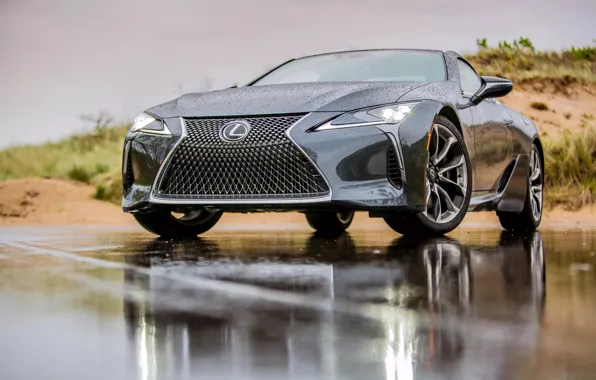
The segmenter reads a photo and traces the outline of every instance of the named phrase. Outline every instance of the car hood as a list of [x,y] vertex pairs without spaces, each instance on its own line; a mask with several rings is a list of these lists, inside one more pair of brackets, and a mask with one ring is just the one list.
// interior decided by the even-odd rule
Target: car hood
[[423,82],[406,83],[367,82],[340,82],[336,83],[306,83],[240,87],[202,93],[191,93],[147,110],[151,114],[162,118],[173,117],[195,117],[261,115],[300,113],[313,112],[343,112],[361,108],[395,102],[402,96],[411,91],[427,84]]

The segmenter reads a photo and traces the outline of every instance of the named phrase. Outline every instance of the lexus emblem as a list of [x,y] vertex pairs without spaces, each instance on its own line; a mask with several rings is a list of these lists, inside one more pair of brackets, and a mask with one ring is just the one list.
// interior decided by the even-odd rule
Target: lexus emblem
[[245,121],[233,121],[224,125],[220,130],[220,138],[227,142],[234,142],[239,141],[245,138],[248,134],[251,128],[249,123]]

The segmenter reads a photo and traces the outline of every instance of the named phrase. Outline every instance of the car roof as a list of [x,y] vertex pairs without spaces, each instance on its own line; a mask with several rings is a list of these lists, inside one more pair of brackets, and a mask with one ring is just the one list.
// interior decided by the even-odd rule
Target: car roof
[[453,52],[449,51],[445,51],[434,49],[425,49],[403,48],[381,48],[377,49],[364,49],[348,50],[327,52],[309,55],[293,58],[298,59],[329,55],[360,52],[365,52],[386,51],[398,51],[421,52],[438,53],[443,54],[449,52],[459,55],[458,53]]

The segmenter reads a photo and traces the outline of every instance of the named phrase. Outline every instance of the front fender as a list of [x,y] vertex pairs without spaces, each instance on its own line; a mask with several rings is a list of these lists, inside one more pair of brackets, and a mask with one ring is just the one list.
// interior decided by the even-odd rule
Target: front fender
[[123,177],[132,176],[129,181],[123,180],[123,189],[122,208],[126,211],[139,207],[148,202],[153,184],[161,166],[172,149],[181,138],[183,129],[180,118],[165,118],[164,122],[172,134],[171,136],[147,134],[141,133],[128,133],[124,142],[123,173]]
[[429,158],[427,148],[428,139],[431,128],[437,116],[443,107],[442,103],[435,101],[426,100],[419,104],[414,110],[402,123],[395,125],[388,124],[378,126],[383,132],[395,136],[397,141],[402,160],[403,167],[402,169],[403,187],[405,202],[409,205],[415,205],[422,206],[426,204],[426,172]]

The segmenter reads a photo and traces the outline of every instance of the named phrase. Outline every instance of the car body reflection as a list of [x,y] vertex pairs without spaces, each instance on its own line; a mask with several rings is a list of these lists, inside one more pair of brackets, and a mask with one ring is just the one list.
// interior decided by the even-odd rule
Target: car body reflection
[[[518,329],[515,338],[526,348],[536,345],[536,329],[541,322],[545,291],[545,267],[541,239],[538,233],[518,237],[503,233],[495,246],[464,244],[445,237],[425,241],[397,240],[387,247],[374,247],[370,255],[371,247],[360,247],[349,234],[332,241],[312,236],[300,247],[295,241],[285,246],[269,247],[265,252],[246,250],[225,248],[229,242],[203,239],[189,242],[163,242],[156,240],[128,258],[131,268],[125,271],[125,287],[130,291],[124,306],[130,341],[136,353],[140,378],[252,378],[329,379],[360,378],[407,379],[437,375],[461,378],[501,378],[510,376],[517,346],[515,342],[497,339],[487,346],[482,334],[471,334],[464,320],[487,321],[489,326],[512,322]],[[237,284],[267,291],[303,295],[306,299],[325,299],[329,301],[328,309],[276,302],[234,299],[219,296],[216,291],[178,284],[165,278],[138,271],[137,267],[166,269],[170,273]],[[350,310],[366,310],[374,306],[383,307],[383,316],[372,320]]]

